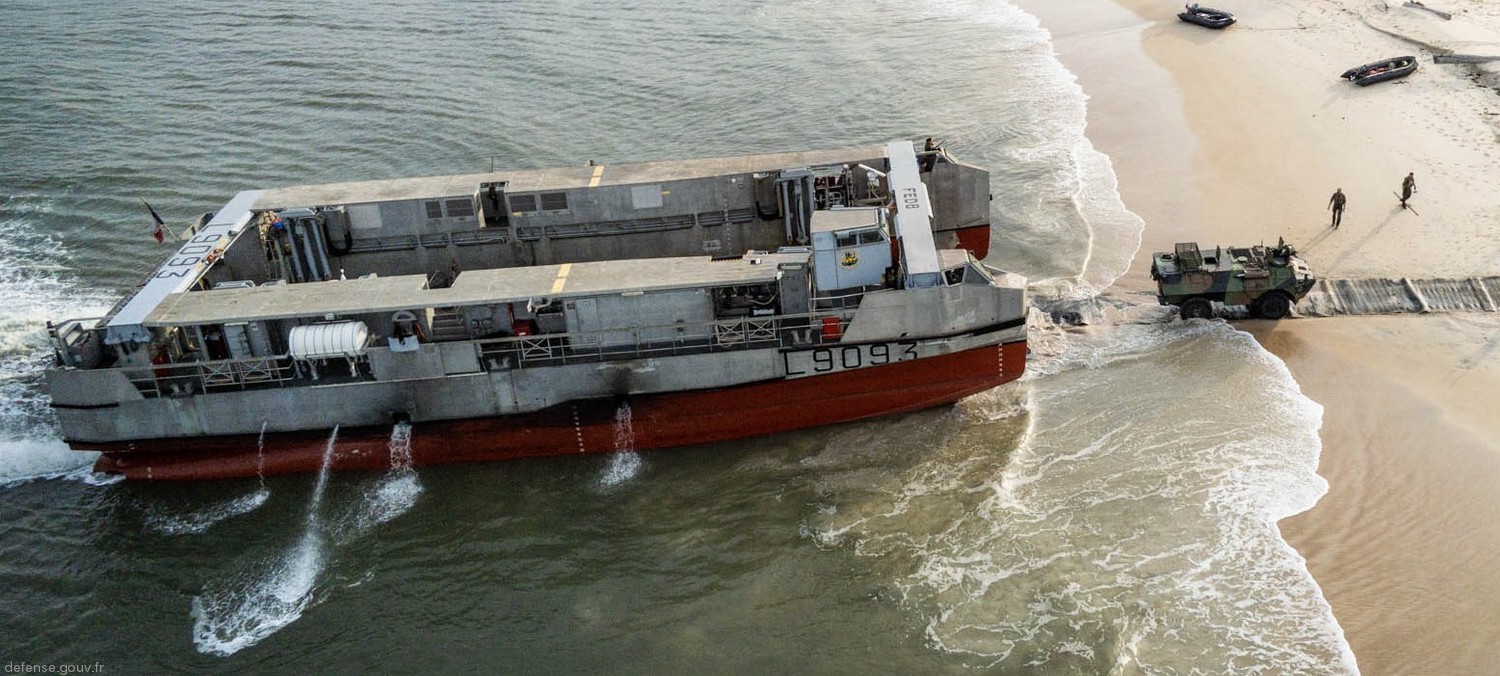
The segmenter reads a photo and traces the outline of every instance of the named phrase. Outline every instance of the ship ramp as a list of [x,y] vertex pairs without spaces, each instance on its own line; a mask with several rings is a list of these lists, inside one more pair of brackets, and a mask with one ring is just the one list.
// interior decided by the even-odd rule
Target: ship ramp
[[1320,279],[1312,290],[1295,306],[1296,313],[1302,316],[1366,315],[1412,313],[1499,312],[1496,301],[1500,296],[1500,276],[1418,279],[1406,278]]
[[[1292,317],[1319,317],[1443,313],[1485,313],[1500,312],[1500,276],[1454,278],[1368,278],[1322,279],[1294,306]],[[1045,291],[1033,290],[1029,299],[1042,315],[1061,327],[1106,323],[1120,319],[1110,311],[1147,303],[1145,298],[1150,297],[1150,305],[1155,306],[1155,296],[1143,291],[1089,298],[1049,297]],[[1242,306],[1220,307],[1216,316],[1233,320],[1250,318],[1247,309]],[[1176,321],[1176,312],[1165,311],[1137,319],[1150,323]]]

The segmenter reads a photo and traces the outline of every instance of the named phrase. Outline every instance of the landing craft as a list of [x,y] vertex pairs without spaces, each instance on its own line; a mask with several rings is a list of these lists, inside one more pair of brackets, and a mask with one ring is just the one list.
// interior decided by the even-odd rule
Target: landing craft
[[981,263],[989,242],[988,174],[939,150],[917,152],[905,141],[872,148],[322,185],[240,193],[200,227],[137,290],[103,318],[66,320],[50,327],[57,360],[46,376],[65,441],[76,450],[102,451],[97,470],[134,478],[193,479],[319,470],[334,426],[341,428],[329,459],[334,469],[388,468],[387,437],[392,421],[411,422],[411,461],[417,465],[617,450],[617,411],[628,401],[634,447],[648,449],[741,438],[945,405],[1021,376],[1026,360],[1025,280]]

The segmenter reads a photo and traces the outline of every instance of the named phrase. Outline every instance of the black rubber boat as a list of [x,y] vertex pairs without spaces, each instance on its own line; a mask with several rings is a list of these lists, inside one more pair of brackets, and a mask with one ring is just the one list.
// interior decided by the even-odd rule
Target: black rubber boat
[[1186,6],[1186,11],[1178,14],[1180,20],[1210,28],[1221,29],[1235,23],[1236,19],[1234,15],[1226,11],[1201,6],[1195,3]]
[[1341,74],[1341,78],[1349,80],[1357,85],[1363,86],[1400,78],[1407,76],[1416,71],[1418,67],[1418,62],[1416,56],[1400,56],[1359,66],[1348,70]]

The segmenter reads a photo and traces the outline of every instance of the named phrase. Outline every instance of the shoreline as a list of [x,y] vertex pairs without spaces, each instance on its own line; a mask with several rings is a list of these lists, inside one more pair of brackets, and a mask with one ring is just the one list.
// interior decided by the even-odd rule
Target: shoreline
[[[1500,99],[1483,73],[1500,73],[1500,62],[1477,70],[1435,65],[1417,43],[1474,53],[1500,53],[1500,12],[1473,0],[1451,0],[1452,23],[1396,5],[1327,0],[1292,7],[1269,0],[1241,0],[1234,9],[1241,22],[1220,32],[1178,22],[1179,7],[1139,0],[1095,0],[1058,6],[1039,0],[1018,0],[1051,34],[1060,57],[1089,97],[1087,137],[1113,162],[1124,204],[1147,222],[1139,253],[1116,287],[1125,292],[1155,290],[1147,275],[1150,253],[1184,240],[1226,244],[1274,241],[1280,236],[1297,245],[1320,278],[1492,275],[1500,264],[1500,211],[1492,204],[1500,176]],[[1364,673],[1483,673],[1500,660],[1500,629],[1491,617],[1500,600],[1500,503],[1500,423],[1485,403],[1500,386],[1500,316],[1457,314],[1320,318],[1237,324],[1288,365],[1304,394],[1324,406],[1319,471],[1331,488],[1313,509],[1279,522],[1283,536],[1306,560]],[[1345,68],[1399,53],[1419,53],[1423,67],[1408,79],[1361,89],[1336,78]],[[1336,186],[1351,196],[1343,228],[1330,230],[1325,203]],[[1401,210],[1393,193],[1408,170],[1418,176],[1415,210]]]
[[1313,509],[1279,522],[1284,536],[1301,554],[1330,602],[1364,674],[1434,674],[1487,673],[1500,657],[1500,626],[1493,620],[1500,593],[1493,581],[1500,576],[1500,502],[1493,498],[1500,477],[1500,445],[1496,445],[1493,421],[1486,427],[1460,410],[1463,397],[1458,390],[1443,391],[1427,376],[1464,370],[1407,363],[1392,357],[1390,335],[1403,337],[1411,349],[1436,351],[1457,338],[1495,335],[1500,317],[1391,316],[1301,320],[1294,331],[1273,325],[1249,327],[1261,344],[1286,363],[1305,394],[1325,405],[1320,470],[1331,488]]

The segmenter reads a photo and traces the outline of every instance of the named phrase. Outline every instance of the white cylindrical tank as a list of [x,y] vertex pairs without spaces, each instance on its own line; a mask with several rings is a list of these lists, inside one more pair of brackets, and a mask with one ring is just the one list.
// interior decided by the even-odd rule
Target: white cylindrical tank
[[289,350],[292,357],[299,360],[309,360],[336,357],[354,358],[364,354],[368,342],[369,332],[365,322],[349,321],[292,327],[289,337]]

